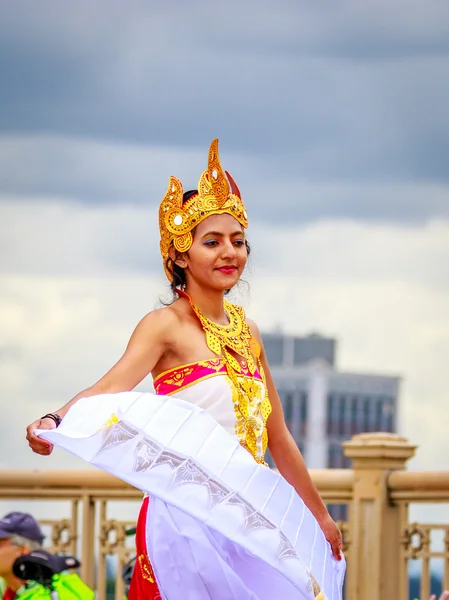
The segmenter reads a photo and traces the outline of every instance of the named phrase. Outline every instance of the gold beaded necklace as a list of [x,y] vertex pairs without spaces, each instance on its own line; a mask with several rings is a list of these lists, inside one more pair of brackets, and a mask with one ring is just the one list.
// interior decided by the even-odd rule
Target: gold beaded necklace
[[248,370],[253,376],[257,367],[254,355],[258,360],[260,353],[260,347],[257,341],[252,335],[249,327],[245,319],[245,314],[243,308],[232,304],[224,300],[223,308],[229,320],[228,325],[220,325],[212,321],[204,315],[201,312],[185,291],[178,289],[177,293],[187,299],[199,320],[206,335],[206,342],[209,349],[218,356],[223,357],[236,373],[241,373],[242,369],[240,363],[230,351],[234,352],[238,356],[246,361]]
[[255,341],[245,320],[243,309],[224,300],[224,309],[230,324],[223,326],[212,321],[203,315],[196,306],[192,304],[192,308],[199,319],[206,335],[206,343],[210,350],[219,356],[223,356],[235,372],[242,373],[241,364],[229,350],[245,360],[249,371],[253,376],[256,370],[256,365],[253,355]]
[[[260,359],[260,346],[253,336],[245,319],[244,308],[224,301],[224,310],[229,320],[229,325],[220,325],[212,321],[202,314],[183,290],[178,290],[178,294],[186,298],[190,303],[193,310],[200,321],[206,336],[206,342],[209,349],[216,355],[224,359],[228,376],[233,384],[233,401],[237,419],[236,430],[241,444],[249,450],[257,462],[265,464],[263,456],[267,445],[266,421],[271,411],[271,406],[268,396],[265,378]],[[254,398],[258,396],[259,389],[255,382],[255,372],[258,367],[264,386],[265,392],[256,412],[261,415],[262,420],[257,423],[250,405]],[[259,429],[259,435],[262,435],[262,453],[258,447],[255,428]],[[239,377],[243,372],[242,366],[246,367],[251,376],[249,382],[247,377]],[[241,358],[242,363],[235,357]]]

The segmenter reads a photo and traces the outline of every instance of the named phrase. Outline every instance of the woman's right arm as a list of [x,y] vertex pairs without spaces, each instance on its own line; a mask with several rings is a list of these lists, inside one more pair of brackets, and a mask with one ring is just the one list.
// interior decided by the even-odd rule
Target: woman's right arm
[[[74,404],[81,398],[108,393],[115,393],[132,390],[153,370],[170,345],[170,334],[177,322],[177,318],[173,311],[163,308],[148,314],[138,324],[131,337],[123,355],[119,360],[98,382],[79,393],[55,412],[63,418],[70,408]],[[38,454],[47,455],[52,452],[53,447],[50,443],[34,434],[35,429],[52,429],[56,427],[55,422],[50,418],[36,420],[27,427],[27,439],[32,450]]]

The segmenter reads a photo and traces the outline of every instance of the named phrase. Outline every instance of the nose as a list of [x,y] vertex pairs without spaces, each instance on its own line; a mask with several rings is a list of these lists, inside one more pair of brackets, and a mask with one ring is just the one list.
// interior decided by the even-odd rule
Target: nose
[[237,254],[236,252],[236,248],[232,242],[232,240],[228,239],[228,241],[227,239],[223,245],[222,259],[223,258],[229,259],[233,259],[235,258]]

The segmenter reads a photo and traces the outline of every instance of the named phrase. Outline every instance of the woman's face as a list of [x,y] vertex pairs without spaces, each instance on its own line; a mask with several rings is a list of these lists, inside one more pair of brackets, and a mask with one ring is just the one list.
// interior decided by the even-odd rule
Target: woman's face
[[183,260],[177,262],[186,270],[187,286],[192,277],[198,285],[224,291],[232,288],[238,281],[246,265],[248,254],[245,242],[245,235],[242,227],[238,221],[229,214],[209,216],[195,228],[193,243],[189,251],[183,256]]

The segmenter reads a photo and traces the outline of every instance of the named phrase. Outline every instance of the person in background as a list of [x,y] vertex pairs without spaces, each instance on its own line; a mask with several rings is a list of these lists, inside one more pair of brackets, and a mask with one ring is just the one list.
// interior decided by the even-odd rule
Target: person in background
[[[11,512],[0,519],[0,592],[2,600],[14,600],[18,598],[25,600],[38,600],[51,597],[51,590],[35,581],[25,581],[17,577],[13,571],[14,564],[17,559],[33,552],[56,560],[62,558],[44,552],[42,545],[45,536],[36,520],[30,514],[21,512]],[[58,575],[53,584],[60,600],[93,600],[94,592],[83,583],[76,573],[65,570],[60,573],[58,568]]]
[[11,512],[0,519],[0,576],[3,581],[0,585],[0,591],[3,585],[2,596],[3,600],[12,600],[20,595],[25,586],[25,582],[17,578],[13,572],[13,565],[15,561],[19,556],[27,554],[33,550],[40,548],[44,539],[44,535],[38,523],[30,514],[19,512]]

